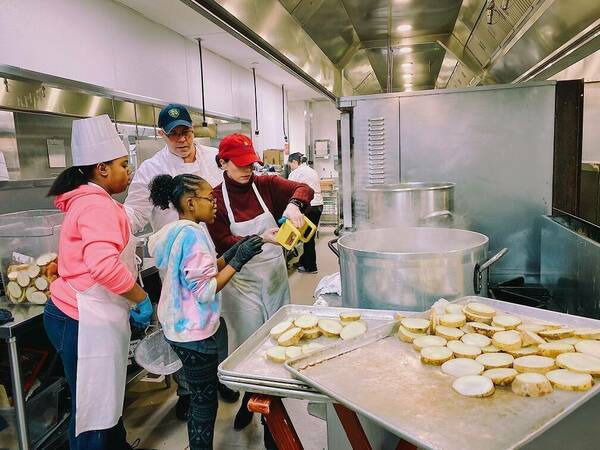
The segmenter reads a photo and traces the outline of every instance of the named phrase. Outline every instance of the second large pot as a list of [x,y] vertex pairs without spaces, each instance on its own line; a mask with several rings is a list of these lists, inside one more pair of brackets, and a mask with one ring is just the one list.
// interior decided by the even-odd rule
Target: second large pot
[[487,269],[508,251],[503,250],[488,261],[487,256],[489,239],[486,235],[466,230],[425,227],[406,227],[359,231],[345,235],[337,240],[337,250],[332,241],[329,246],[339,256],[343,306],[377,309],[424,311],[440,298],[453,299],[475,294],[487,295]]
[[454,183],[405,182],[397,184],[372,185],[365,188],[367,207],[366,223],[360,229],[389,227],[394,226],[420,226],[453,227],[454,199]]

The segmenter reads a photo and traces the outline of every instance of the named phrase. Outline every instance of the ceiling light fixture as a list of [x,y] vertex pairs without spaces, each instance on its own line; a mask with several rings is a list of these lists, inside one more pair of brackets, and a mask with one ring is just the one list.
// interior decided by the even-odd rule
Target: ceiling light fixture
[[396,28],[398,32],[402,32],[402,33],[411,31],[412,29],[412,25],[408,24],[401,24]]
[[495,5],[495,1],[493,0],[489,0],[489,2],[486,8],[487,25],[491,25],[493,24]]

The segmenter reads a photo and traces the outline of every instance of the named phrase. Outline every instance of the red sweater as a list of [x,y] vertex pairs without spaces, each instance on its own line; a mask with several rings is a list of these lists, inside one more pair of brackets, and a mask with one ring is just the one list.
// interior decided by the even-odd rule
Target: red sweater
[[[272,213],[276,220],[280,219],[290,200],[294,198],[309,206],[315,192],[306,184],[290,181],[278,176],[269,176],[269,175],[254,177],[247,184],[240,184],[229,178],[226,171],[224,177],[232,209],[236,222],[251,220],[264,212],[252,188],[253,181],[268,209]],[[207,225],[217,251],[221,255],[242,237],[231,234],[230,223],[223,198],[222,183],[212,190],[217,203],[217,215],[214,223]]]

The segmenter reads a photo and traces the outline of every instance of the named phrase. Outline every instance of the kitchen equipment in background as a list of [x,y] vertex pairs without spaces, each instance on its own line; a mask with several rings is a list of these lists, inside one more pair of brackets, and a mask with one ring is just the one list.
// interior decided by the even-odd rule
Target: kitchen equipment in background
[[321,158],[325,159],[329,158],[331,146],[331,140],[327,139],[320,139],[314,141],[314,154],[315,158]]
[[151,139],[146,140],[138,140],[136,147],[136,151],[137,167],[139,167],[145,160],[149,159],[162,149],[166,145],[162,139],[157,140]]
[[368,154],[368,184],[385,184],[385,178],[386,157],[385,144],[385,117],[368,118],[368,144],[367,148]]
[[15,262],[28,264],[32,261],[27,258],[37,258],[41,255],[49,253],[57,253],[61,225],[65,215],[57,210],[31,210],[0,215],[0,270],[2,282],[5,289],[9,281],[7,275],[8,266]]
[[330,179],[320,179],[321,193],[323,200],[323,209],[320,221],[320,226],[330,226],[337,227],[339,223],[338,200],[338,194],[337,179],[330,178]]
[[567,312],[565,308],[555,302],[551,293],[545,286],[540,283],[534,282],[527,282],[525,276],[517,277],[498,283],[491,284],[488,288],[490,298],[496,299],[515,304],[565,313]]
[[507,253],[505,248],[488,260],[488,237],[482,234],[466,230],[426,227],[404,227],[366,230],[347,234],[328,243],[331,249],[339,258],[342,287],[343,305],[349,307],[417,311],[424,311],[440,298],[451,300],[473,294],[487,296],[489,268]]
[[453,224],[454,198],[455,183],[405,182],[407,183],[373,185],[365,187],[367,207],[367,221],[358,229],[375,228],[383,228],[393,226],[430,226],[451,228]]

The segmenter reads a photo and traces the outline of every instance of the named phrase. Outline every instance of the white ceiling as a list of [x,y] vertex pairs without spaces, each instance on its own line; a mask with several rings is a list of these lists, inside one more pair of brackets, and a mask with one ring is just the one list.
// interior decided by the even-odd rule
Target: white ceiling
[[247,69],[255,66],[257,75],[277,85],[284,85],[288,93],[288,100],[324,99],[326,97],[321,94],[272,62],[183,3],[179,0],[115,0],[132,9],[145,17],[174,31],[190,39],[202,38],[203,47],[240,66]]

